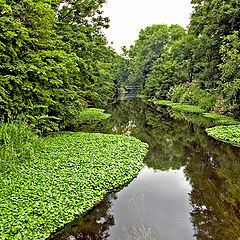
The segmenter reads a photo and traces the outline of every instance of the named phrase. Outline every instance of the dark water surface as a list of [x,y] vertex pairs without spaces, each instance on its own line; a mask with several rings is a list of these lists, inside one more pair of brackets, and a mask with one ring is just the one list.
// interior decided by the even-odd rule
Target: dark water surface
[[189,240],[193,239],[236,240],[240,239],[240,181],[240,152],[238,148],[217,141],[207,136],[204,129],[216,124],[200,115],[186,114],[173,111],[165,107],[157,107],[133,98],[129,100],[122,101],[106,110],[113,116],[98,125],[87,126],[82,130],[90,132],[94,131],[108,133],[131,135],[149,144],[149,151],[144,161],[144,166],[137,177],[125,188],[106,197],[102,202],[83,217],[79,217],[50,239],[59,240],[91,239],[130,240],[145,240],[150,239],[155,240]]

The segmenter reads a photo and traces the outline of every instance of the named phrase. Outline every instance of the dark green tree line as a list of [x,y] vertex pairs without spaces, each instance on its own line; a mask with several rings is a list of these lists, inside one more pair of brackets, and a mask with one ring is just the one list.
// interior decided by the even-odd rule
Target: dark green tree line
[[240,92],[239,77],[239,62],[240,50],[239,46],[240,12],[240,3],[236,0],[216,0],[208,1],[192,0],[193,10],[189,27],[187,34],[184,29],[177,25],[154,25],[141,31],[134,45],[130,47],[129,54],[128,69],[130,74],[126,82],[140,86],[142,93],[152,98],[167,99],[183,103],[188,103],[198,105],[207,109],[222,113],[238,116],[240,111],[239,96]]
[[100,29],[108,27],[109,19],[103,18],[101,8],[105,0],[72,0],[68,1],[52,0],[27,0],[21,1],[3,0],[0,4],[0,111],[6,118],[10,118],[20,113],[26,114],[36,125],[49,124],[54,128],[64,128],[74,123],[77,114],[80,110],[88,105],[98,106],[106,103],[113,92],[112,63],[117,55],[106,45],[106,40]]

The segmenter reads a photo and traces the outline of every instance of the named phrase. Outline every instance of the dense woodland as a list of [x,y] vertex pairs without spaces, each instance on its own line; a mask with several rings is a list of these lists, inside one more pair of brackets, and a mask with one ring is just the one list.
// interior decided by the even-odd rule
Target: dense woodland
[[120,70],[117,74],[119,83],[127,83],[141,86],[142,95],[143,94],[156,99],[167,99],[175,102],[186,103],[199,106],[209,111],[213,111],[224,114],[232,115],[239,118],[240,104],[240,35],[239,31],[240,27],[240,2],[237,0],[230,0],[226,1],[218,0],[191,0],[194,10],[191,17],[191,21],[187,31],[178,25],[153,25],[141,31],[138,39],[132,47],[127,51],[123,48],[126,57],[122,61],[120,65],[126,71]]
[[108,28],[109,19],[102,17],[101,7],[105,0],[72,0],[68,1],[52,0],[1,0],[0,5],[0,110],[5,119],[13,119],[19,114],[24,115],[31,124],[43,131],[48,131],[69,128],[77,123],[78,113],[87,106],[99,106],[105,104],[111,96],[113,92],[112,67],[116,55],[110,48],[106,46],[107,42],[102,32],[102,28]]

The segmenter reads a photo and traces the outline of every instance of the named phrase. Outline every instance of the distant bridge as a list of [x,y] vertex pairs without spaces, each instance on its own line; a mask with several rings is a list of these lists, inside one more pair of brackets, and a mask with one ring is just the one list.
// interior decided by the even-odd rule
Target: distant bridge
[[128,91],[133,90],[137,90],[141,87],[138,86],[129,85],[125,86],[125,89]]

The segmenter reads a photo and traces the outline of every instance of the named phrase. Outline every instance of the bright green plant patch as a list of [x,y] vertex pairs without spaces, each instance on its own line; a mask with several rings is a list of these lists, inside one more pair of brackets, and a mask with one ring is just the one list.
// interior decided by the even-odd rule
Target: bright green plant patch
[[218,120],[226,117],[226,116],[214,113],[203,113],[203,114],[205,117],[214,119]]
[[154,103],[154,104],[161,105],[172,106],[178,104],[168,100],[148,100],[150,101]]
[[236,120],[229,117],[229,118],[218,120],[219,123],[226,125],[235,125],[240,124],[240,122]]
[[209,135],[216,139],[224,142],[231,143],[232,145],[240,147],[240,126],[238,125],[231,125],[227,126],[218,126],[211,128],[207,128],[206,131],[208,134]]
[[203,113],[204,116],[208,118],[211,118],[217,120],[217,122],[221,123],[222,124],[229,125],[240,124],[240,122],[232,118],[227,116],[214,113]]
[[190,105],[186,104],[175,103],[171,101],[167,100],[152,100],[150,101],[158,105],[164,105],[172,107],[174,110],[187,112],[194,113],[201,113],[205,112],[205,110],[200,108],[199,106]]
[[138,93],[137,97],[143,99],[148,99],[149,97],[145,95],[139,94]]
[[78,118],[78,123],[81,124],[97,122],[101,121],[110,117],[112,115],[104,113],[105,110],[103,109],[91,108],[87,108],[85,109],[79,113]]
[[179,111],[189,112],[194,113],[204,113],[206,110],[203,109],[198,106],[183,104],[176,104],[172,106],[173,109]]
[[46,149],[36,151],[36,156],[33,160],[24,162],[16,168],[16,170],[4,175],[0,173],[0,239],[3,240],[9,239],[13,240],[18,239],[45,239],[58,228],[71,221],[78,215],[83,214],[103,198],[106,193],[127,183],[136,175],[143,165],[143,159],[147,151],[147,145],[134,138],[118,135],[113,135],[81,133],[69,133],[45,138]]

